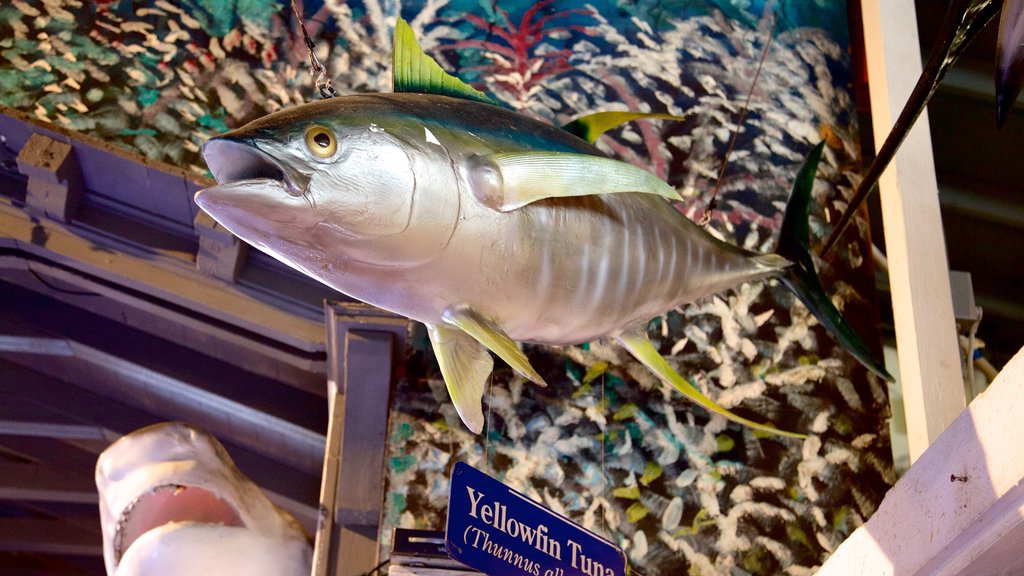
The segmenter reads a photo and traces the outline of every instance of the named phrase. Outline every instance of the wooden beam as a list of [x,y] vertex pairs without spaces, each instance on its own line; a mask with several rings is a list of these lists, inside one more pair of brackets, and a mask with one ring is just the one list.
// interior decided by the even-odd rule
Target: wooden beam
[[81,440],[110,443],[119,438],[120,434],[101,426],[59,423],[36,421],[6,420],[0,420],[0,435],[11,435],[53,438],[65,440]]
[[199,249],[196,255],[196,267],[202,272],[228,282],[235,282],[244,264],[248,250],[248,246],[205,212],[200,211],[197,215],[194,222],[196,233],[199,237]]
[[[0,399],[0,417],[46,419],[45,423],[8,421],[5,428],[11,432],[30,432],[0,439],[0,451],[6,446],[12,452],[53,470],[61,470],[63,475],[76,475],[76,484],[91,486],[96,456],[112,441],[110,434],[120,435],[169,418],[140,411],[109,397],[99,395],[0,359]],[[292,513],[309,533],[314,533],[317,518],[315,502],[318,485],[312,476],[297,471],[258,452],[252,451],[226,440],[225,445],[237,465],[260,486],[272,501]]]
[[69,221],[77,210],[84,195],[81,173],[73,148],[69,143],[58,141],[39,133],[33,133],[17,157],[17,164],[20,172],[28,177],[26,200],[26,207],[34,214],[51,218],[64,222]]
[[[905,401],[910,456],[912,463],[966,406],[949,282],[949,276],[927,116],[922,115],[879,183],[882,205],[899,362],[898,377]],[[883,142],[921,72],[921,58],[913,0],[863,0],[862,7],[875,144]]]
[[[160,253],[122,238],[72,222],[68,224],[34,216],[0,196],[0,244],[13,248],[21,260],[27,260],[29,269],[41,267],[37,272],[71,283],[81,283],[83,278],[92,281],[86,290],[185,322],[197,322],[195,316],[200,316],[202,325],[213,331],[219,329],[211,319],[218,320],[306,352],[323,352],[322,320],[314,317],[320,313],[262,286],[242,286],[218,280],[196,269],[194,261],[177,255]],[[25,266],[8,263],[4,266]]]
[[213,180],[189,173],[181,168],[148,158],[108,141],[43,121],[23,111],[0,105],[0,131],[5,137],[7,147],[19,152],[35,134],[72,146],[78,161],[84,186],[87,190],[98,191],[125,207],[136,210],[138,216],[147,215],[166,224],[177,225],[188,231],[198,208],[191,199],[198,189],[212,184]]
[[[99,297],[111,287],[96,280],[50,264],[0,255],[0,301],[30,301],[32,305],[48,310],[59,307],[43,302],[42,296],[67,305],[67,319],[73,321],[98,316],[177,344],[185,348],[318,396],[326,397],[326,352],[309,353],[281,346],[259,334],[243,331],[180,308],[168,307],[143,295],[126,290],[120,298]],[[40,315],[32,307],[12,305],[8,317],[17,317],[28,323],[40,323]],[[47,322],[52,331],[64,331],[54,329],[54,322]]]
[[0,518],[0,551],[11,552],[88,556],[102,556],[102,540],[101,535],[68,522],[58,520],[15,518]]
[[98,503],[97,491],[93,484],[77,476],[66,474],[39,464],[17,463],[0,461],[0,500],[94,504]]
[[300,470],[309,472],[320,469],[325,441],[324,436],[291,422],[206,390],[183,380],[72,340],[34,335],[4,335],[0,340],[0,357],[58,379],[73,374],[75,385],[101,395],[123,398],[127,404],[142,410],[161,415],[166,419],[187,421],[204,428],[213,434],[253,450],[265,453]]

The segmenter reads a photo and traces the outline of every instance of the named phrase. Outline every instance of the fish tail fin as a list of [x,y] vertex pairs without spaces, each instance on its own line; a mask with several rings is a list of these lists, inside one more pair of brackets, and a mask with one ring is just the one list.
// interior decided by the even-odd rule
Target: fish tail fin
[[792,265],[779,272],[779,280],[796,295],[838,342],[869,370],[891,382],[893,378],[860,337],[843,317],[823,288],[817,274],[809,246],[809,229],[808,220],[812,188],[817,168],[824,146],[823,142],[817,145],[808,156],[798,174],[785,211],[779,242],[776,253],[790,261]]

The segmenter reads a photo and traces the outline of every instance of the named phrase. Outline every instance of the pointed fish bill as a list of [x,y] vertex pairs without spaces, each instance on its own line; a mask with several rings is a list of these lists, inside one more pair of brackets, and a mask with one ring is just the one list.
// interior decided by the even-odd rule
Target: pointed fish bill
[[1001,13],[997,44],[996,65],[997,126],[1001,128],[1016,102],[1024,85],[1024,0],[1004,0]]
[[819,252],[822,258],[832,250],[861,207],[876,187],[879,179],[932,97],[948,71],[964,51],[998,12],[1000,2],[996,0],[953,0],[949,6],[935,45],[909,98],[892,128],[873,159],[846,208]]
[[[223,447],[216,439],[195,427],[180,423],[165,423],[144,428],[123,437],[107,448],[98,458],[96,473],[105,564],[108,576],[170,576],[175,574],[297,576],[309,574],[311,562],[311,548],[307,537],[293,517],[270,502],[260,489],[237,469]],[[216,540],[219,546],[209,547],[210,540]]]

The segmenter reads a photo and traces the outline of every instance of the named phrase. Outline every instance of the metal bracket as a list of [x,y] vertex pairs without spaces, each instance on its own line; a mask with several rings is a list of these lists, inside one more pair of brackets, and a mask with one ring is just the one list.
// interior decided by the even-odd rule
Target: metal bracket
[[404,351],[410,324],[407,319],[361,303],[326,302],[329,402],[330,411],[321,490],[321,496],[312,572],[313,576],[352,576],[368,572],[377,565],[379,558],[378,540],[384,497],[384,459],[386,451],[388,409],[395,359]]

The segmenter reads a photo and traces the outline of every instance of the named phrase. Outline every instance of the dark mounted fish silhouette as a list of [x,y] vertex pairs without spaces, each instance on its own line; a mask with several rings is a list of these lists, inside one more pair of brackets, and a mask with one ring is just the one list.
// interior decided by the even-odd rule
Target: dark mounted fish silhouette
[[901,113],[868,169],[850,201],[847,209],[834,228],[820,252],[823,257],[832,249],[868,197],[875,188],[880,177],[931,98],[948,71],[970,44],[1001,9],[996,61],[997,126],[1002,127],[1024,84],[1024,0],[953,0],[938,34],[938,43],[933,49],[918,81]]

